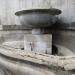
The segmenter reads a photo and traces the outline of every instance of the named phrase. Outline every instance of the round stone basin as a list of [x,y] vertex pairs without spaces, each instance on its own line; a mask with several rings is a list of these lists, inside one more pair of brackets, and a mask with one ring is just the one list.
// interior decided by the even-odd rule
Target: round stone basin
[[57,20],[56,14],[57,15],[61,14],[61,11],[57,9],[52,9],[54,8],[50,9],[37,9],[25,10],[19,11],[14,14],[17,15],[21,24],[21,25],[25,25],[27,27],[45,27],[50,26],[56,22]]

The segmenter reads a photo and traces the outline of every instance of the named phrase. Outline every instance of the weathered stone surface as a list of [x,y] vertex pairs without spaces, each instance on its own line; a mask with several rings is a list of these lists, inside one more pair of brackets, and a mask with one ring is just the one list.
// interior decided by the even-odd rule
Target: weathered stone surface
[[[46,53],[51,54],[52,46],[52,35],[50,34],[43,34],[35,35],[37,34],[33,35],[30,35],[28,34],[24,36],[24,45],[25,43],[24,47],[26,51],[27,50],[30,48],[31,50],[31,44],[29,47],[29,43],[33,44],[32,45],[32,50],[31,51],[42,53]],[[27,47],[26,48],[26,46],[27,46]]]
[[[39,53],[48,53],[48,54],[51,54],[52,51],[52,35],[51,34],[42,34],[42,35],[31,35],[31,34],[25,34],[24,36],[20,36],[22,39],[21,40],[18,39],[18,40],[15,40],[16,38],[13,38],[11,39],[11,38],[9,38],[10,40],[7,41],[7,40],[5,42],[2,43],[2,45],[7,45],[8,47],[15,48],[15,49],[19,49],[19,48],[21,49],[24,48],[24,50],[27,50],[27,51],[29,50],[29,51],[39,52]],[[13,36],[14,37],[14,36]],[[19,36],[18,36],[19,37]],[[5,38],[6,39],[6,38]],[[13,40],[13,41],[12,40]]]
[[75,66],[72,65],[75,65],[75,56],[65,56],[67,57],[63,56],[64,57],[60,56],[55,56],[44,54],[39,54],[37,53],[24,51],[16,49],[13,50],[12,47],[10,50],[9,47],[5,46],[0,46],[0,64],[2,68],[0,71],[1,75],[36,75],[34,74],[39,75],[37,74],[42,75],[73,75],[74,73],[73,71],[73,73],[69,71],[75,69]]

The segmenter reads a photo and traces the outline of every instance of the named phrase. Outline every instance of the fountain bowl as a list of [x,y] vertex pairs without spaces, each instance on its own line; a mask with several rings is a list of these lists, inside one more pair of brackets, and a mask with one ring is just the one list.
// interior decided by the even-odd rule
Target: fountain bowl
[[61,14],[61,10],[52,8],[53,9],[36,9],[24,10],[16,12],[15,15],[19,17],[18,18],[20,22],[21,25],[25,25],[27,27],[45,27],[50,26],[56,22],[57,20],[57,16],[55,16]]

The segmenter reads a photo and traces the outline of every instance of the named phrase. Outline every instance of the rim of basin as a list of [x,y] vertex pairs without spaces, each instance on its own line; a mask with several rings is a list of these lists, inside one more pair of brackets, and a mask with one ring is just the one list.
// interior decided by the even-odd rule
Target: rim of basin
[[58,9],[52,8],[50,9],[31,9],[18,11],[14,14],[17,16],[19,16],[24,14],[33,13],[47,13],[53,15],[58,15],[62,13],[62,11]]

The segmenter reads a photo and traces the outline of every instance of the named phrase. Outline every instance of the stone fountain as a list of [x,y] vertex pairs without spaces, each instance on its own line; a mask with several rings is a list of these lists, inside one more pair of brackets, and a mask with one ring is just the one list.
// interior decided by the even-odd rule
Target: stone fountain
[[[37,9],[33,10],[25,10],[14,13],[18,16],[21,23],[21,25],[23,25],[26,29],[31,28],[32,28],[31,34],[24,34],[24,41],[20,41],[25,44],[22,46],[25,47],[21,49],[17,49],[13,48],[20,42],[18,40],[17,44],[15,40],[15,43],[13,40],[6,43],[10,43],[7,45],[9,46],[5,45],[7,44],[3,45],[4,44],[0,45],[0,74],[1,75],[74,75],[73,71],[71,74],[70,70],[75,70],[75,56],[65,56],[61,57],[63,56],[59,56],[49,55],[52,54],[52,34],[44,34],[44,32],[40,29],[44,27],[44,31],[45,31],[45,27],[51,27],[57,20],[57,15],[61,13],[61,11],[57,9]],[[13,43],[13,45],[15,46],[11,47]],[[14,37],[12,36],[11,36],[12,38]],[[2,38],[3,40],[3,37]],[[7,38],[8,40],[8,37]],[[48,54],[45,54],[46,53]]]
[[57,20],[57,15],[61,14],[61,11],[58,9],[53,8],[49,9],[37,9],[23,10],[16,12],[15,15],[17,15],[22,26],[23,24],[25,28],[32,28],[32,34],[24,35],[24,50],[37,52],[41,53],[45,53],[50,54],[52,53],[52,34],[46,34],[42,33],[41,28],[44,28],[44,32],[45,31],[45,27],[51,27]]

